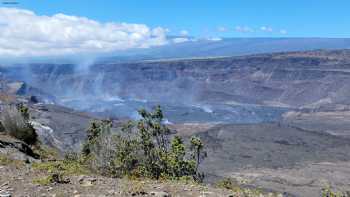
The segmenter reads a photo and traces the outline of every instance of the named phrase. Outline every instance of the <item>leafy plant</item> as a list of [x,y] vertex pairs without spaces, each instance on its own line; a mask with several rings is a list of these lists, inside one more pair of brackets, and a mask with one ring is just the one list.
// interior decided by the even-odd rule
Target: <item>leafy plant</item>
[[159,178],[162,172],[166,172],[168,167],[167,162],[169,143],[168,135],[170,134],[170,130],[162,123],[163,119],[163,113],[158,105],[153,112],[148,112],[143,109],[139,110],[139,114],[143,117],[138,121],[137,125],[138,133],[140,138],[138,141],[140,142],[141,150],[143,153],[143,158],[141,162],[142,168],[146,176],[153,178]]
[[33,169],[43,172],[51,174],[57,173],[55,174],[62,174],[63,176],[76,175],[80,175],[89,174],[89,171],[87,167],[81,161],[77,160],[73,160],[63,159],[65,160],[50,161],[39,163],[33,163],[32,165]]
[[345,193],[341,192],[337,191],[339,192],[333,190],[328,186],[323,188],[322,187],[321,196],[324,197],[349,197],[350,195],[350,193]]
[[163,178],[168,179],[179,179],[185,177],[190,177],[197,181],[202,181],[204,176],[198,172],[198,166],[207,154],[203,151],[204,145],[198,137],[192,137],[190,149],[188,151],[180,136],[174,136],[170,142],[170,129],[163,124],[163,114],[161,109],[158,105],[153,111],[149,112],[143,109],[138,111],[142,118],[136,122],[131,121],[125,124],[119,132],[112,134],[110,122],[106,121],[92,122],[89,129],[87,130],[88,136],[82,152],[84,156],[89,158],[88,161],[91,167],[105,174],[116,176],[143,177],[147,177],[155,179]]
[[60,158],[58,150],[54,148],[50,147],[47,146],[42,144],[37,144],[39,145],[33,146],[33,151],[38,155],[39,155],[41,161],[54,161]]
[[7,106],[3,108],[0,119],[1,119],[2,126],[4,127],[6,133],[20,140],[21,140],[30,145],[36,144],[38,141],[38,136],[34,128],[29,121],[30,117],[29,114],[29,110],[27,107],[22,104],[15,106]]
[[194,178],[198,180],[198,181],[202,181],[204,178],[204,174],[200,173],[199,174],[198,168],[200,164],[205,157],[207,157],[207,153],[203,151],[204,146],[200,138],[196,137],[192,137],[190,141],[191,143],[192,157],[194,161],[195,159],[195,174]]
[[216,186],[220,188],[223,188],[231,190],[232,189],[238,185],[235,182],[229,178],[225,178],[221,180],[216,183]]
[[29,108],[24,105],[23,103],[20,103],[16,105],[17,110],[21,113],[23,118],[27,121],[29,121],[30,117]]
[[114,136],[115,141],[117,142],[116,145],[116,156],[114,161],[116,168],[116,173],[120,176],[131,175],[136,167],[137,169],[138,162],[140,145],[138,141],[132,135],[132,131],[134,124],[130,121],[122,127],[121,132],[123,132],[119,135]]
[[90,127],[87,130],[87,137],[86,141],[83,146],[82,150],[82,154],[86,156],[88,156],[91,152],[91,148],[96,145],[97,142],[99,137],[103,132],[103,130],[109,129],[111,122],[106,120],[102,121],[95,120],[90,123]]
[[54,183],[65,184],[70,182],[68,178],[64,178],[64,176],[62,174],[54,173],[52,174],[51,174],[42,178],[38,178],[33,180],[33,184],[34,183],[41,185],[47,185],[52,184]]
[[20,160],[17,160],[9,158],[6,154],[0,154],[0,165],[11,165],[17,167],[15,168],[20,168],[25,166],[25,162]]
[[216,183],[216,186],[219,188],[223,188],[229,190],[233,192],[233,196],[253,197],[282,197],[283,195],[279,193],[265,192],[257,188],[245,187],[241,186],[234,180],[230,178],[224,178]]

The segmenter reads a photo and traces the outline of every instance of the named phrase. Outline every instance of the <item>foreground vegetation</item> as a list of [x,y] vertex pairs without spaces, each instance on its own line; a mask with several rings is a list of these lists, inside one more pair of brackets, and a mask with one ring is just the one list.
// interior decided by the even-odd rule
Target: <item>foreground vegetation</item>
[[324,187],[321,192],[321,196],[324,197],[348,197],[350,196],[350,192],[344,192],[331,190],[333,189],[328,186],[326,187]]
[[154,179],[192,179],[200,183],[204,178],[204,174],[199,172],[199,165],[206,156],[203,150],[204,146],[201,140],[197,137],[192,137],[190,141],[190,146],[186,147],[182,138],[178,136],[174,136],[171,140],[169,139],[170,131],[163,123],[163,113],[158,105],[151,113],[141,109],[139,113],[142,118],[138,121],[134,122],[128,122],[121,130],[114,133],[111,132],[111,121],[93,121],[88,131],[87,139],[82,151],[82,156],[92,169],[105,175],[110,175],[118,177],[144,177]]
[[19,105],[13,105],[5,106],[2,110],[0,118],[1,122],[1,126],[0,124],[1,129],[9,135],[21,140],[29,145],[33,145],[37,143],[38,141],[38,136],[35,130],[31,124],[30,121],[30,116],[28,107],[22,104],[17,104]]

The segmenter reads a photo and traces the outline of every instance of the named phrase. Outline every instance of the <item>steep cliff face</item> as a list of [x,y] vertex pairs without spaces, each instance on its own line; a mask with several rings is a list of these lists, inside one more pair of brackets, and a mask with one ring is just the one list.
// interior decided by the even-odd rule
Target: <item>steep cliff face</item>
[[[200,106],[203,111],[210,112],[233,106],[245,106],[244,110],[255,114],[255,110],[247,110],[247,106],[281,108],[332,109],[345,107],[349,104],[350,88],[349,84],[350,80],[350,50],[338,50],[336,51],[319,51],[267,54],[225,58],[170,60],[148,61],[121,63],[106,62],[94,64],[84,68],[68,64],[64,65],[54,64],[31,64],[25,71],[30,73],[32,77],[22,79],[30,84],[54,95],[62,101],[71,105],[88,106],[92,109],[98,109],[103,111],[103,105],[97,104],[102,101],[106,102],[113,101],[123,102],[132,100],[131,108],[136,108],[139,103],[163,103],[179,106]],[[13,77],[22,76],[17,73]]]

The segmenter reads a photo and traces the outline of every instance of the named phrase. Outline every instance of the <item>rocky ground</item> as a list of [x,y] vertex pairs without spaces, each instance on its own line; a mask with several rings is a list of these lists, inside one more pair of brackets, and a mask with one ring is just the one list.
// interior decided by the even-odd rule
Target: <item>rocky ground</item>
[[11,166],[0,166],[0,196],[3,197],[7,196],[22,197],[26,196],[35,197],[40,196],[55,197],[71,196],[78,197],[93,197],[116,196],[120,197],[129,196],[153,196],[157,197],[176,196],[186,197],[199,196],[229,196],[231,192],[220,189],[209,188],[205,186],[201,186],[190,184],[171,183],[150,181],[132,181],[124,179],[116,179],[97,176],[73,176],[69,177],[69,183],[59,184],[50,184],[46,186],[40,185],[33,182],[35,180],[44,177],[45,175],[32,170],[29,166],[23,166],[19,167]]
[[215,180],[219,177],[232,177],[255,186],[271,189],[275,191],[288,193],[293,195],[302,197],[307,196],[318,196],[323,187],[330,186],[340,191],[350,191],[350,173],[349,169],[350,165],[350,143],[347,137],[332,135],[326,132],[318,131],[311,131],[280,123],[281,124],[255,124],[233,125],[217,125],[199,133],[207,146],[208,157],[203,164],[203,170],[215,176],[209,177],[209,181]]
[[270,169],[266,168],[246,169],[231,173],[230,176],[239,180],[243,180],[248,183],[257,186],[265,188],[273,188],[278,191],[283,191],[297,196],[304,197],[320,196],[321,188],[331,187],[336,189],[338,191],[350,191],[350,162],[323,162],[321,163],[315,163],[297,166],[290,168]]
[[[77,175],[65,176],[64,183],[52,183],[45,185],[38,183],[38,180],[45,179],[49,173],[33,169],[31,165],[18,161],[12,162],[4,161],[2,153],[0,155],[0,196],[3,197],[30,197],[45,196],[50,197],[71,196],[78,197],[89,196],[93,197],[112,196],[146,196],[165,197],[169,196],[188,197],[214,197],[245,196],[234,191],[215,187],[207,185],[200,185],[193,183],[170,181],[134,180],[109,178],[96,175]],[[339,188],[343,191],[348,191],[350,179],[349,176],[350,162],[336,163],[324,163],[311,164],[307,166],[290,169],[249,169],[233,172],[226,175],[236,179],[240,184],[253,185],[257,188],[261,188],[261,195],[255,193],[250,197],[276,196],[280,197],[285,196],[315,197],[321,195],[321,189],[330,186]],[[277,190],[284,191],[279,194],[271,193],[263,188],[273,188]],[[330,185],[331,182],[336,185]]]
[[52,150],[45,146],[40,145],[30,146],[12,137],[0,132],[0,197],[40,197],[44,196],[51,197],[71,196],[76,197],[95,197],[114,196],[121,197],[128,196],[183,197],[217,197],[242,196],[261,197],[280,197],[284,195],[261,188],[259,188],[241,184],[235,181],[233,186],[226,188],[219,187],[214,184],[201,184],[190,181],[180,180],[153,180],[142,178],[133,179],[123,178],[111,178],[95,174],[82,165],[77,166],[67,160],[63,160]]
[[[205,143],[208,156],[201,167],[207,174],[206,183],[211,184],[226,177],[230,177],[244,184],[270,191],[275,191],[287,195],[305,197],[319,196],[322,188],[329,185],[340,191],[350,191],[350,168],[350,144],[345,126],[341,136],[321,129],[312,130],[301,123],[315,124],[310,128],[316,128],[317,120],[323,117],[323,128],[331,128],[333,121],[326,121],[327,113],[332,113],[331,120],[346,122],[348,112],[342,112],[336,116],[333,112],[322,113],[316,112],[311,115],[307,112],[297,116],[290,114],[285,117],[285,121],[280,123],[248,124],[204,124],[192,123],[169,125],[173,132],[186,138],[192,135],[199,135]],[[53,143],[52,145],[59,147],[64,147],[70,144],[79,147],[82,141],[86,126],[93,117],[85,113],[81,113],[70,109],[53,105],[35,105],[30,106],[33,117],[33,121],[42,140]],[[40,186],[33,183],[34,179],[44,176],[39,174],[28,167],[20,168],[21,169],[6,166],[2,166],[1,173],[1,184],[15,177],[9,186],[18,192],[27,191],[36,195],[43,193],[51,195],[63,191],[63,196],[72,196],[75,190],[78,195],[84,196],[90,192],[89,188],[93,188],[101,194],[105,195],[114,188],[116,184],[121,185],[124,181],[100,177],[99,179],[107,185],[100,184],[85,188],[79,183],[79,177],[70,177],[71,184],[59,184],[48,186]],[[179,196],[186,196],[182,188],[186,186],[178,186],[147,182],[143,184],[147,189],[148,194],[156,187],[163,186],[159,191],[171,191],[173,195],[180,191]],[[21,143],[13,139],[3,137],[4,141],[14,144],[5,148],[0,148],[0,152],[8,155],[15,150],[14,147],[24,147]],[[17,152],[12,158],[16,159],[27,160],[26,154]],[[201,187],[193,186],[194,190],[189,195],[200,196]],[[15,184],[17,178],[23,179],[24,191]],[[208,191],[213,191],[216,197],[215,189],[209,187]],[[120,188],[114,189],[120,193]],[[227,195],[224,191],[223,196]]]
[[252,197],[282,197],[283,195],[260,190],[243,189],[243,188],[232,190],[225,189],[189,182],[173,181],[137,180],[109,178],[91,174],[85,175],[65,176],[64,182],[43,184],[39,181],[44,179],[49,173],[34,169],[31,164],[25,164],[20,161],[12,161],[4,160],[4,155],[0,154],[0,197],[64,197],[68,196],[79,197],[101,197],[114,196],[118,197],[135,196],[174,197],[223,197],[244,196],[242,192],[250,193]]
[[[207,173],[206,183],[211,184],[226,177],[230,177],[244,184],[270,191],[278,192],[293,196],[305,197],[319,196],[322,188],[329,186],[340,191],[350,191],[350,161],[350,143],[346,135],[335,135],[322,131],[312,131],[300,128],[293,121],[277,124],[266,123],[262,124],[188,124],[170,125],[171,129],[186,138],[194,134],[199,135],[205,142],[208,156],[204,161],[201,169]],[[35,196],[43,193],[51,195],[63,191],[63,196],[72,196],[75,190],[80,192],[76,195],[87,196],[84,194],[91,194],[89,188],[93,188],[100,194],[107,195],[110,190],[122,191],[119,187],[124,182],[120,180],[111,179],[100,177],[99,179],[107,185],[100,184],[87,187],[80,185],[77,177],[70,177],[71,184],[59,184],[48,186],[40,186],[33,183],[34,179],[46,176],[33,171],[30,167],[18,168],[3,166],[0,172],[1,176],[1,184],[15,177],[22,178],[25,191],[19,187],[17,192],[27,191]],[[58,139],[65,139],[76,140],[77,145],[81,143],[81,138],[71,138],[84,133],[84,124],[88,123],[90,116],[75,112],[69,109],[56,106],[50,106],[46,107],[37,105],[33,107],[33,114],[42,134],[48,134]],[[156,187],[163,186],[159,191],[171,191],[173,195],[180,191],[179,196],[186,196],[182,188],[186,186],[178,186],[147,182],[143,184],[147,189],[148,194]],[[193,186],[194,190],[189,195],[200,196],[201,187]],[[26,160],[25,154],[17,153],[11,158]],[[8,154],[15,149],[11,148],[0,148],[0,152]],[[6,141],[19,145],[18,141],[2,137]],[[68,121],[65,125],[59,124],[61,117]],[[15,178],[9,187],[16,188]],[[45,130],[45,128],[55,128],[55,132]],[[69,130],[71,125],[75,125],[76,130]],[[310,117],[305,115],[300,117]],[[303,121],[299,117],[299,122]]]
[[283,118],[285,123],[300,128],[307,130],[315,131],[319,131],[330,134],[343,137],[350,138],[350,110],[333,110],[329,111],[309,112],[310,113],[302,112],[293,112],[293,111],[285,113]]

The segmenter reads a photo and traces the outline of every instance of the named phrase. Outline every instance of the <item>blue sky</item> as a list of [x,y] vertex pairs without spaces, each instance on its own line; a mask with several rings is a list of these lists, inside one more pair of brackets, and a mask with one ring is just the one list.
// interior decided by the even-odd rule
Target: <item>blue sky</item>
[[201,37],[284,37],[350,37],[350,0],[265,0],[161,0],[66,0],[16,0],[20,3],[14,7],[27,9],[32,11],[39,15],[53,15],[59,13],[69,15],[82,16],[102,22],[120,22],[145,24],[151,27],[161,26],[170,30],[170,34],[177,35],[180,31],[185,30],[192,36]]

